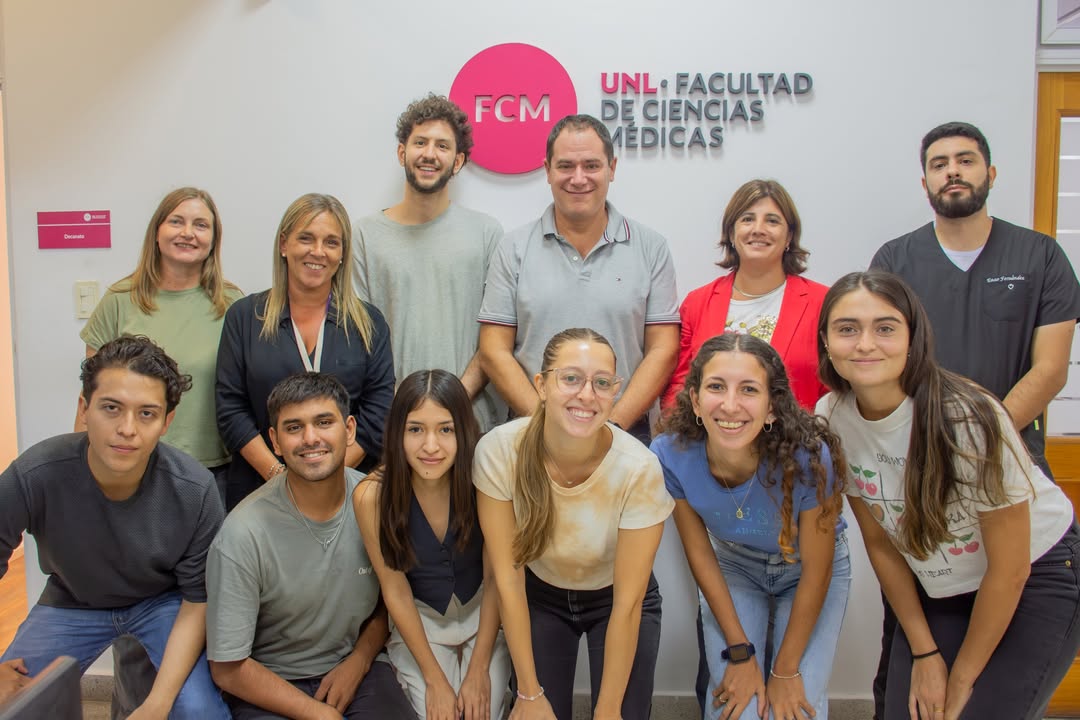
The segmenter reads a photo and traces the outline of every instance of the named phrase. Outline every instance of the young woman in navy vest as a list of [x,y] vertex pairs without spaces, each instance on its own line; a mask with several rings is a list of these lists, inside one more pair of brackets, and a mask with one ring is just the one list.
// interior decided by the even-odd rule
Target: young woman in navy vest
[[496,595],[483,592],[486,565],[472,482],[472,459],[479,432],[467,392],[457,377],[444,370],[415,371],[401,383],[391,406],[385,435],[383,476],[363,482],[354,493],[354,506],[365,544],[379,579],[393,626],[387,652],[419,718],[430,720],[482,720],[501,718],[510,668],[509,655],[501,635]]

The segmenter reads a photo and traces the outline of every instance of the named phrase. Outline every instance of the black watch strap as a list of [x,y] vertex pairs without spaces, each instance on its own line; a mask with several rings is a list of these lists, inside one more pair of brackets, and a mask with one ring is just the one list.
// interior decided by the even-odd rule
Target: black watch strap
[[748,661],[755,655],[756,651],[754,645],[748,642],[732,645],[728,647],[721,652],[721,658],[733,664],[740,664]]

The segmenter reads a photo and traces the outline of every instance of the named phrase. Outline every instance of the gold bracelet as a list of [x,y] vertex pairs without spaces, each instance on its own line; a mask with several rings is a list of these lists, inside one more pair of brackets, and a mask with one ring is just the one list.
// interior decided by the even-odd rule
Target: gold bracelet
[[265,478],[268,481],[272,479],[277,475],[286,470],[285,464],[281,462],[277,462],[274,466],[272,466]]
[[796,671],[796,673],[792,675],[779,675],[774,672],[771,667],[769,673],[771,677],[778,679],[786,680],[793,679],[801,677],[801,671]]

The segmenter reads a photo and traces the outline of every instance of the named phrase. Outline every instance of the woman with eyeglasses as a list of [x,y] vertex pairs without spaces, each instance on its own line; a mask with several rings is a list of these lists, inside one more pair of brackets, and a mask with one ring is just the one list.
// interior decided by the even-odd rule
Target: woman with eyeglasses
[[607,422],[622,379],[615,374],[617,360],[608,341],[591,329],[568,329],[551,338],[545,349],[540,372],[532,379],[541,401],[535,413],[493,429],[476,446],[474,470],[479,519],[492,565],[504,629],[517,679],[517,697],[511,717],[516,720],[571,718],[576,659],[582,634],[588,637],[593,718],[636,720],[649,718],[661,619],[661,598],[651,570],[666,519],[674,507],[656,457],[630,435]]

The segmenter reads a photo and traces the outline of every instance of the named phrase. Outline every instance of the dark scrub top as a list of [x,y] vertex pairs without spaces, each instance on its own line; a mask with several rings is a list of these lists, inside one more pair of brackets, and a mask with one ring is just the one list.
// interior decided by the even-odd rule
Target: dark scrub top
[[[989,238],[975,262],[965,273],[944,254],[931,223],[885,244],[874,257],[870,267],[895,272],[911,286],[922,301],[933,327],[937,359],[944,367],[972,379],[1002,399],[1031,367],[1031,348],[1035,328],[1080,318],[1080,289],[1072,266],[1055,239],[994,217]],[[1020,432],[1035,461],[1050,475],[1044,455],[1044,423],[1042,415]]]

